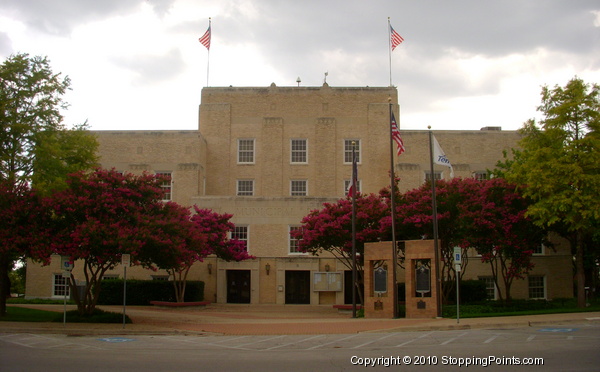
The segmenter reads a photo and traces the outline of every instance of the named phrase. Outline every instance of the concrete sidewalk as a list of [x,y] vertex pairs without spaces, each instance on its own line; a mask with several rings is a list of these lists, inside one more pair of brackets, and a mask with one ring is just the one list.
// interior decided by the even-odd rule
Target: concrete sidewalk
[[[452,319],[378,319],[352,318],[351,313],[338,311],[329,306],[289,305],[255,305],[211,304],[205,307],[193,308],[164,308],[148,306],[127,306],[126,313],[133,320],[133,324],[109,324],[0,322],[0,333],[42,333],[78,335],[173,334],[208,335],[280,335],[303,334],[350,334],[364,332],[392,332],[489,328],[543,327],[600,322],[600,312],[554,314],[484,318]],[[63,305],[9,305],[25,307],[59,312],[63,312]],[[117,306],[98,306],[104,310],[122,313],[124,308]],[[67,306],[69,311],[74,306]]]

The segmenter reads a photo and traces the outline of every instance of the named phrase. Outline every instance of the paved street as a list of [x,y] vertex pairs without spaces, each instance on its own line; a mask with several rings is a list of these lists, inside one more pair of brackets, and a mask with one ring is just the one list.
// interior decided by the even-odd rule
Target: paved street
[[[495,370],[520,369],[528,371],[597,371],[600,364],[600,324],[573,324],[568,326],[534,327],[507,329],[444,330],[435,331],[306,335],[224,336],[166,335],[76,336],[50,334],[6,333],[0,334],[0,357],[3,371],[62,371],[66,370],[111,371],[126,370],[130,371],[167,370],[187,371],[242,371],[255,370],[278,371],[339,371],[364,369],[366,364],[376,364],[371,369],[384,371],[386,365],[397,370],[415,369],[428,370],[464,370],[465,364],[470,363],[469,370]],[[540,365],[514,365],[517,363],[544,363]]]
[[[341,313],[329,306],[246,305],[212,304],[206,307],[193,309],[171,309],[152,307],[127,307],[127,313],[133,320],[133,324],[83,324],[0,322],[0,371],[218,371],[324,371],[369,370],[437,370],[503,371],[510,370],[539,371],[599,371],[600,362],[600,312],[486,318],[452,319],[352,319],[349,313]],[[64,307],[57,305],[21,305],[28,307],[61,312]],[[121,312],[123,307],[102,307],[110,311]]]

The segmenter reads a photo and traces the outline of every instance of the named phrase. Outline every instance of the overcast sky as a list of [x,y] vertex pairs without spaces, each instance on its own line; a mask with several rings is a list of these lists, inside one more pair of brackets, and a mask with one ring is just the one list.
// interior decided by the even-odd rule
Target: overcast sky
[[[48,57],[54,70],[72,78],[72,91],[64,98],[72,105],[65,114],[67,124],[88,121],[92,129],[154,130],[159,129],[196,129],[201,90],[208,82],[209,86],[297,86],[296,79],[300,76],[302,86],[321,86],[326,72],[329,86],[390,86],[388,16],[393,28],[406,39],[392,54],[392,84],[398,87],[401,129],[470,129],[477,130],[485,126],[499,126],[507,130],[518,129],[527,119],[537,117],[541,86],[565,85],[575,75],[590,83],[600,83],[600,2],[596,0],[461,0],[447,1],[369,0],[0,0],[0,57],[3,61],[12,54],[21,52]],[[212,41],[210,55],[197,39],[208,29],[208,17],[212,17]],[[207,80],[207,62],[210,66]]]

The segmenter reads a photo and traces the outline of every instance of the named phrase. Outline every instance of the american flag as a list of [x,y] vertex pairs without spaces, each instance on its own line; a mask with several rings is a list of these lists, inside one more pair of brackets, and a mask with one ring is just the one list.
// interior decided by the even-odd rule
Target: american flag
[[211,27],[209,23],[209,26],[207,30],[203,36],[199,38],[199,42],[203,45],[209,50],[210,50],[211,36]]
[[394,141],[396,142],[397,146],[397,156],[401,155],[405,150],[403,141],[400,135],[399,128],[396,122],[393,112],[391,114],[391,134]]
[[358,181],[357,160],[355,152],[355,149],[353,149],[352,173],[352,178],[348,188],[348,197],[355,197],[358,187]]
[[404,38],[394,30],[392,26],[390,24],[390,31],[391,45],[391,49],[392,51],[400,44],[404,41]]

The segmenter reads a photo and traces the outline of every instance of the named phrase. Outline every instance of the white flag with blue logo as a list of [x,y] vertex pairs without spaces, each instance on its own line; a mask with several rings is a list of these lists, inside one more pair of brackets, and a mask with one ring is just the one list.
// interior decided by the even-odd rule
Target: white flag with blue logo
[[450,175],[452,179],[454,176],[453,168],[449,160],[442,149],[434,135],[433,137],[433,160],[435,164],[446,166],[450,168]]

